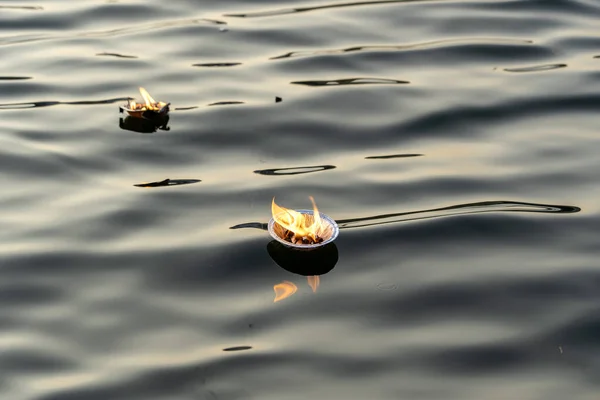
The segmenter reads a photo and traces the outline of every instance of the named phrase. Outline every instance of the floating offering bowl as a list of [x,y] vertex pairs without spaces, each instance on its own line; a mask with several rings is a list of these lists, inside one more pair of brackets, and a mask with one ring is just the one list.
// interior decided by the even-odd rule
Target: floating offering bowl
[[143,103],[139,103],[134,100],[128,100],[127,104],[120,106],[120,112],[126,112],[131,116],[136,118],[153,119],[158,119],[166,117],[170,110],[169,107],[171,103],[167,103],[159,101],[155,101],[144,88],[140,87],[139,89],[144,101]]
[[[287,210],[274,216],[268,223],[268,232],[275,240],[287,247],[299,250],[312,250],[320,248],[334,241],[339,234],[339,228],[336,222],[328,216],[319,212],[320,219],[320,223],[314,232],[316,240],[308,240],[298,236],[292,231],[285,228],[276,221],[279,220],[287,215]],[[304,217],[309,224],[313,223],[315,214],[313,210],[292,210]]]

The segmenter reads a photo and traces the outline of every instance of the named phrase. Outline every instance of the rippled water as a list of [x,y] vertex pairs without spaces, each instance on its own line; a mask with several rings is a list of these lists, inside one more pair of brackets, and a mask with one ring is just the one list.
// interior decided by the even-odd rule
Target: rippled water
[[[163,1],[22,1],[0,2],[0,163],[2,167],[0,295],[0,392],[4,400],[323,399],[529,400],[598,399],[600,377],[600,245],[599,115],[600,107],[600,4],[593,0],[424,1],[235,1],[223,2]],[[266,234],[272,197],[286,207],[308,208],[311,194],[322,211],[338,221],[341,233],[335,242],[314,253],[290,253]],[[138,95],[137,86],[143,86],[158,100],[171,102],[170,120],[158,125],[120,115],[118,105]],[[295,292],[274,303],[275,295]]]

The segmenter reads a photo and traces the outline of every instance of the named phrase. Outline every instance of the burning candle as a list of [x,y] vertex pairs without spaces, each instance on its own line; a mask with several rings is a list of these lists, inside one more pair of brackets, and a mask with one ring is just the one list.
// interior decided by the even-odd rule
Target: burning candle
[[139,103],[134,100],[128,100],[128,103],[124,106],[120,107],[121,111],[125,111],[133,117],[141,118],[154,117],[163,117],[167,115],[169,111],[169,107],[170,103],[163,102],[154,100],[150,94],[142,87],[138,88],[144,101],[143,103]]
[[282,207],[276,204],[274,198],[272,204],[272,218],[268,225],[268,230],[272,237],[284,245],[298,249],[304,249],[308,250],[323,246],[333,241],[339,235],[339,229],[334,220],[326,215],[319,212],[313,198],[309,197],[313,205],[313,210],[293,210]]

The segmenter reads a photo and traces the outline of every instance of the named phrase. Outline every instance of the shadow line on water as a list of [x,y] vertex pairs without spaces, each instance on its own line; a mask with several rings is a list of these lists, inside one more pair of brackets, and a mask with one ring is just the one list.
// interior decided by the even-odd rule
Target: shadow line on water
[[[452,206],[415,211],[384,214],[366,217],[336,220],[340,230],[403,222],[472,214],[492,212],[519,212],[546,213],[567,214],[580,212],[581,208],[574,206],[556,205],[533,203],[506,201],[482,201],[484,202],[466,203]],[[258,222],[241,223],[229,228],[233,229],[252,228],[262,230],[267,230],[267,224]]]

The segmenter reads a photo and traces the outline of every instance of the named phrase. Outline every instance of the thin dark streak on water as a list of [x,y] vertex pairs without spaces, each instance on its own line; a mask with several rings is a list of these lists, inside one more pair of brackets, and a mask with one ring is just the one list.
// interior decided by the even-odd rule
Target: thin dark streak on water
[[266,223],[254,222],[250,222],[248,223],[244,223],[235,225],[229,228],[233,230],[237,229],[250,228],[262,230],[267,231],[268,229],[268,224]]
[[190,106],[188,107],[177,107],[172,110],[177,111],[186,111],[200,108],[197,106]]
[[371,156],[364,157],[366,158],[364,159],[388,159],[401,158],[405,158],[420,157],[425,155],[423,154],[394,154],[392,155]]
[[216,102],[208,104],[208,106],[212,106],[229,105],[234,105],[245,104],[245,102],[241,101],[219,101],[221,102]]
[[266,169],[260,170],[255,170],[254,173],[262,175],[273,176],[298,175],[324,171],[334,169],[337,167],[333,165],[319,165],[317,166],[289,167],[283,168]]
[[230,67],[242,65],[242,63],[234,62],[231,62],[227,63],[206,63],[196,64],[192,64],[192,66],[197,67]]
[[382,78],[345,78],[347,79],[327,80],[294,81],[290,83],[292,84],[310,86],[332,86],[355,85],[382,84],[409,84],[409,81],[398,80]]
[[557,69],[566,68],[568,64],[562,64],[549,64],[530,66],[526,67],[512,68],[504,68],[504,71],[509,72],[521,73],[526,72],[539,72],[553,70]]
[[26,80],[33,79],[32,77],[22,76],[0,76],[0,80],[8,81],[17,80]]
[[244,351],[252,349],[252,346],[234,346],[236,347],[231,347],[223,349],[223,351],[228,352],[240,351]]
[[135,184],[132,186],[145,188],[156,187],[160,187],[175,186],[191,184],[201,182],[201,180],[195,179],[172,179],[168,178],[161,181],[152,182],[137,184]]
[[135,59],[139,58],[137,56],[120,54],[118,53],[112,53],[105,52],[101,53],[97,53],[96,56],[110,56],[119,58],[130,59]]

